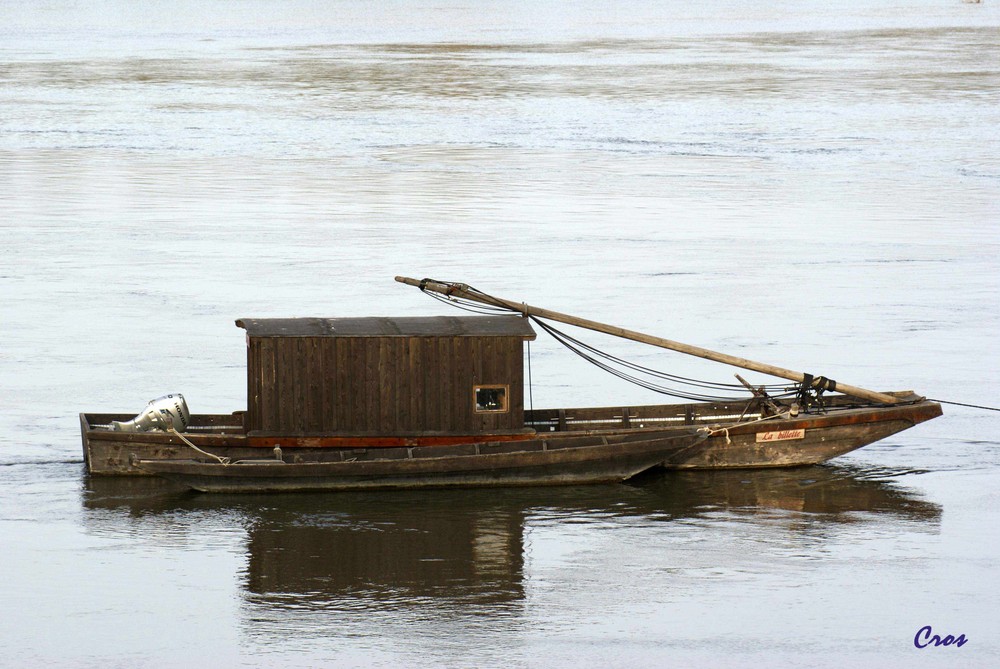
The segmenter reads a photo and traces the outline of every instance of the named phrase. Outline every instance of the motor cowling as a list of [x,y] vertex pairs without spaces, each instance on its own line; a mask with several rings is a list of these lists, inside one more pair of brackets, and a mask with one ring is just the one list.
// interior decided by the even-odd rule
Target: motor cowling
[[172,428],[180,432],[186,431],[190,421],[190,414],[184,397],[179,392],[163,396],[150,401],[139,415],[128,421],[111,421],[111,427],[112,431],[133,432],[166,431]]

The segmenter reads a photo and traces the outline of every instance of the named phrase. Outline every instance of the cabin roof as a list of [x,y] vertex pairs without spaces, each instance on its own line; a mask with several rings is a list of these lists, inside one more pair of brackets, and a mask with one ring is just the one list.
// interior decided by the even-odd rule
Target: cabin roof
[[250,337],[492,337],[517,337],[532,341],[536,336],[527,319],[517,315],[501,316],[368,317],[346,318],[295,318],[237,319],[236,325],[246,330]]

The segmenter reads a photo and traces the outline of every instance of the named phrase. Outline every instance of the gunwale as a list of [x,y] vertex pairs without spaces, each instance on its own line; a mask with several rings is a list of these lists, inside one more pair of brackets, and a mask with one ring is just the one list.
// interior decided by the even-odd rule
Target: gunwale
[[[940,405],[905,392],[898,392],[901,402],[886,406],[857,405],[848,397],[831,397],[827,411],[802,413],[795,417],[762,420],[753,403],[706,405],[695,404],[536,410],[530,413],[536,430],[513,433],[472,435],[422,434],[369,437],[362,435],[256,435],[245,432],[239,422],[243,413],[209,415],[195,414],[185,438],[215,454],[235,459],[258,458],[277,445],[291,457],[306,457],[308,453],[325,452],[331,457],[347,452],[421,447],[442,448],[472,444],[553,441],[592,436],[640,438],[645,436],[677,434],[694,427],[710,431],[705,447],[696,455],[664,459],[663,466],[670,468],[744,468],[813,465],[941,415]],[[193,453],[178,436],[164,432],[122,433],[100,428],[101,423],[128,418],[127,414],[81,413],[80,418],[85,464],[93,475],[146,475],[130,463],[134,459],[180,459]],[[777,430],[804,430],[804,439],[762,445],[755,442],[756,433]],[[732,420],[742,412],[744,420]]]

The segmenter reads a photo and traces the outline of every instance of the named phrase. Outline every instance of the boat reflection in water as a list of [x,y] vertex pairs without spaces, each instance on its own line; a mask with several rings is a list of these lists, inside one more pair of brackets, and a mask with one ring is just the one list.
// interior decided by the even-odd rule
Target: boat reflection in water
[[[151,534],[150,522],[166,525],[207,523],[214,528],[226,523],[245,534],[246,565],[241,584],[247,623],[257,637],[291,624],[294,617],[320,611],[391,611],[398,621],[431,605],[467,614],[507,612],[516,615],[524,600],[531,569],[526,563],[531,533],[572,524],[573,530],[619,522],[676,534],[703,531],[696,527],[675,525],[674,520],[698,519],[717,535],[726,528],[712,526],[713,515],[728,517],[787,510],[793,532],[798,518],[808,517],[809,533],[834,534],[842,525],[873,518],[937,531],[942,510],[890,481],[904,473],[832,465],[794,469],[659,472],[630,485],[376,493],[213,495],[191,493],[154,478],[88,478],[83,501],[89,528],[104,534],[130,532],[121,512],[140,521],[142,536]],[[202,547],[181,543],[182,550],[198,551]]]
[[681,518],[720,509],[801,511],[811,514],[831,514],[831,522],[851,522],[851,512],[889,514],[915,521],[939,521],[941,506],[921,500],[886,479],[919,473],[845,466],[818,465],[804,468],[755,470],[712,470],[669,473],[645,480],[647,491],[662,501],[665,510]]

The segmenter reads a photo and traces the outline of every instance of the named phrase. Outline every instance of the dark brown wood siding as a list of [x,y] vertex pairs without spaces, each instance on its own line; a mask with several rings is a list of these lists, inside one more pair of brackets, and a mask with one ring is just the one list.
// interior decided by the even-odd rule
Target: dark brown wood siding
[[[520,337],[483,336],[395,337],[250,337],[248,349],[248,430],[264,433],[315,435],[352,434],[381,435],[402,435],[428,433],[475,434],[523,429],[523,343]],[[475,413],[473,388],[477,385],[503,385],[508,387],[508,411],[501,413]]]

